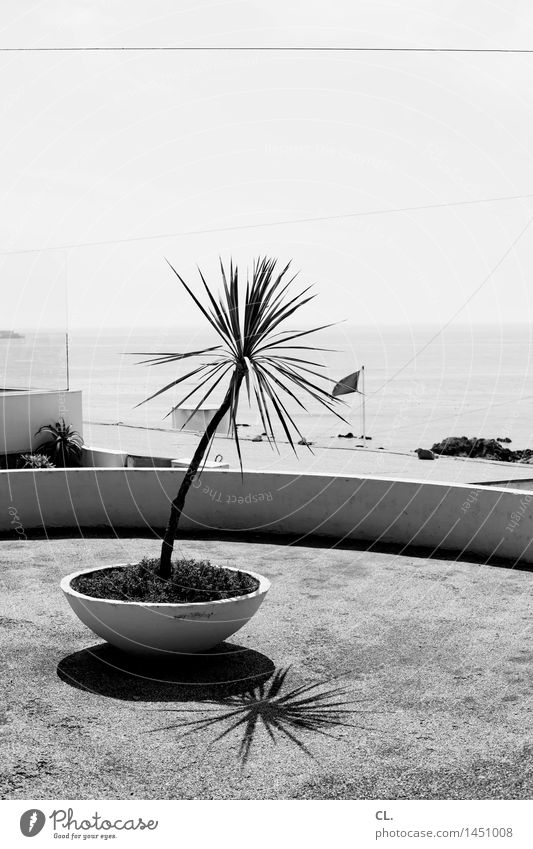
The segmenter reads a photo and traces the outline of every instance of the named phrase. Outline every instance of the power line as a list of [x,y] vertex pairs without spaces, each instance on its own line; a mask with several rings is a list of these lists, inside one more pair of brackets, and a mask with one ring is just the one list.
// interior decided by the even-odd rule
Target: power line
[[422,205],[407,207],[369,210],[358,212],[271,221],[252,224],[232,225],[224,227],[192,230],[133,237],[63,244],[48,246],[0,251],[0,256],[31,254],[53,251],[106,246],[117,244],[121,244],[191,236],[230,232],[288,225],[311,223],[382,215],[424,211],[497,202],[533,199],[533,193],[520,195],[502,196],[470,200]]
[[67,52],[71,53],[82,52],[247,52],[298,52],[331,53],[335,52],[354,53],[412,53],[471,54],[533,54],[533,49],[525,48],[477,48],[429,47],[339,46],[234,46],[140,45],[138,46],[68,46],[30,47],[0,47],[0,52],[35,53]]
[[533,215],[518,234],[504,253],[482,281],[471,293],[462,304],[432,337],[405,363],[388,379],[376,390],[368,397],[374,396],[381,391],[397,377],[447,329],[465,308],[490,280],[495,273],[507,258],[533,222]]

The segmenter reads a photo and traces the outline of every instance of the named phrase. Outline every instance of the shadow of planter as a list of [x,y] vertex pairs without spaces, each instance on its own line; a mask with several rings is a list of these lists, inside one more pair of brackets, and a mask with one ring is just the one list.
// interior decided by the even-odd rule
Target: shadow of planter
[[230,735],[238,740],[237,759],[243,767],[248,759],[253,742],[259,729],[263,729],[272,744],[282,738],[310,757],[314,757],[304,738],[318,735],[333,738],[335,729],[364,727],[350,721],[358,711],[354,709],[354,703],[345,699],[346,691],[340,687],[329,688],[327,682],[306,683],[294,686],[287,683],[289,668],[277,670],[269,658],[252,649],[226,642],[211,651],[168,662],[137,658],[121,652],[105,643],[68,655],[58,664],[57,673],[62,681],[83,691],[120,700],[166,704],[154,710],[164,724],[150,729],[151,733],[176,733],[185,738],[195,734],[202,742],[204,755],[216,743],[222,741]]
[[170,661],[136,658],[121,652],[105,643],[68,655],[58,663],[57,672],[60,679],[71,686],[95,694],[127,701],[152,702],[181,702],[211,700],[242,694],[268,680],[276,670],[273,662],[266,656],[252,649],[231,643],[225,642],[208,652]]

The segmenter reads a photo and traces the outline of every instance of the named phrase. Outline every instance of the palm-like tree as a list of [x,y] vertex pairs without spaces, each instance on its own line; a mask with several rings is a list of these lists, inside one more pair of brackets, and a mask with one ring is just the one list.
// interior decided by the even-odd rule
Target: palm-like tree
[[70,425],[62,417],[55,425],[51,424],[39,428],[35,435],[47,434],[48,438],[35,450],[34,454],[43,454],[57,467],[81,466],[82,456],[83,440],[80,434]]
[[302,338],[333,325],[327,324],[307,330],[278,330],[282,324],[316,296],[310,293],[311,285],[294,294],[289,290],[296,276],[288,276],[290,262],[278,272],[276,260],[264,257],[254,261],[251,277],[247,274],[245,292],[236,265],[231,261],[228,269],[220,262],[223,289],[217,300],[199,268],[199,274],[208,299],[203,303],[172,265],[168,264],[187,292],[219,337],[221,344],[200,350],[184,353],[137,354],[151,357],[141,363],[148,365],[163,365],[195,357],[208,357],[207,361],[166,385],[141,403],[145,403],[193,377],[198,378],[196,387],[178,402],[178,407],[197,393],[193,415],[225,378],[230,378],[222,404],[207,425],[171,506],[169,521],[162,542],[159,575],[168,580],[171,576],[171,560],[176,534],[188,492],[202,462],[207,456],[218,425],[229,413],[230,429],[236,445],[242,473],[242,460],[236,419],[241,389],[245,385],[249,403],[254,397],[268,441],[276,447],[274,422],[278,421],[295,454],[295,437],[304,438],[286,405],[289,397],[305,412],[306,408],[299,395],[308,396],[345,421],[335,408],[340,402],[319,381],[333,382],[325,375],[316,370],[324,366],[301,355],[303,351],[328,350],[298,343]]

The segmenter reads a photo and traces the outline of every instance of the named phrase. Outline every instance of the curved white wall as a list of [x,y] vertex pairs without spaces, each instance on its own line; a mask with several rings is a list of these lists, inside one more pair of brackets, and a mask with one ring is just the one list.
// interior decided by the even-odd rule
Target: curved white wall
[[[337,477],[311,474],[246,472],[243,481],[238,471],[204,472],[191,491],[182,525],[189,529],[236,531],[251,530],[302,535],[317,534],[336,538],[399,543],[474,552],[484,557],[494,555],[533,563],[533,493],[488,487],[379,478]],[[0,472],[0,531],[13,530],[15,520],[20,524],[19,536],[32,529],[112,526],[118,528],[164,527],[170,500],[176,494],[183,472],[176,469],[82,469]]]

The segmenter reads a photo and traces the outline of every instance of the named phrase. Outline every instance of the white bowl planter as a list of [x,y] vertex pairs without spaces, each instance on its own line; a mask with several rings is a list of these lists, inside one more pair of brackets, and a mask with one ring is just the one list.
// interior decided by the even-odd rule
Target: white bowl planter
[[222,567],[236,571],[245,571],[259,582],[259,587],[251,594],[220,600],[191,603],[152,603],[101,599],[82,594],[71,587],[72,580],[78,576],[106,569],[123,567],[128,564],[115,564],[75,572],[62,579],[61,588],[74,612],[93,632],[121,650],[138,655],[152,655],[168,656],[195,653],[207,651],[226,639],[246,624],[259,608],[270,586],[268,579],[256,573],[231,567]]

